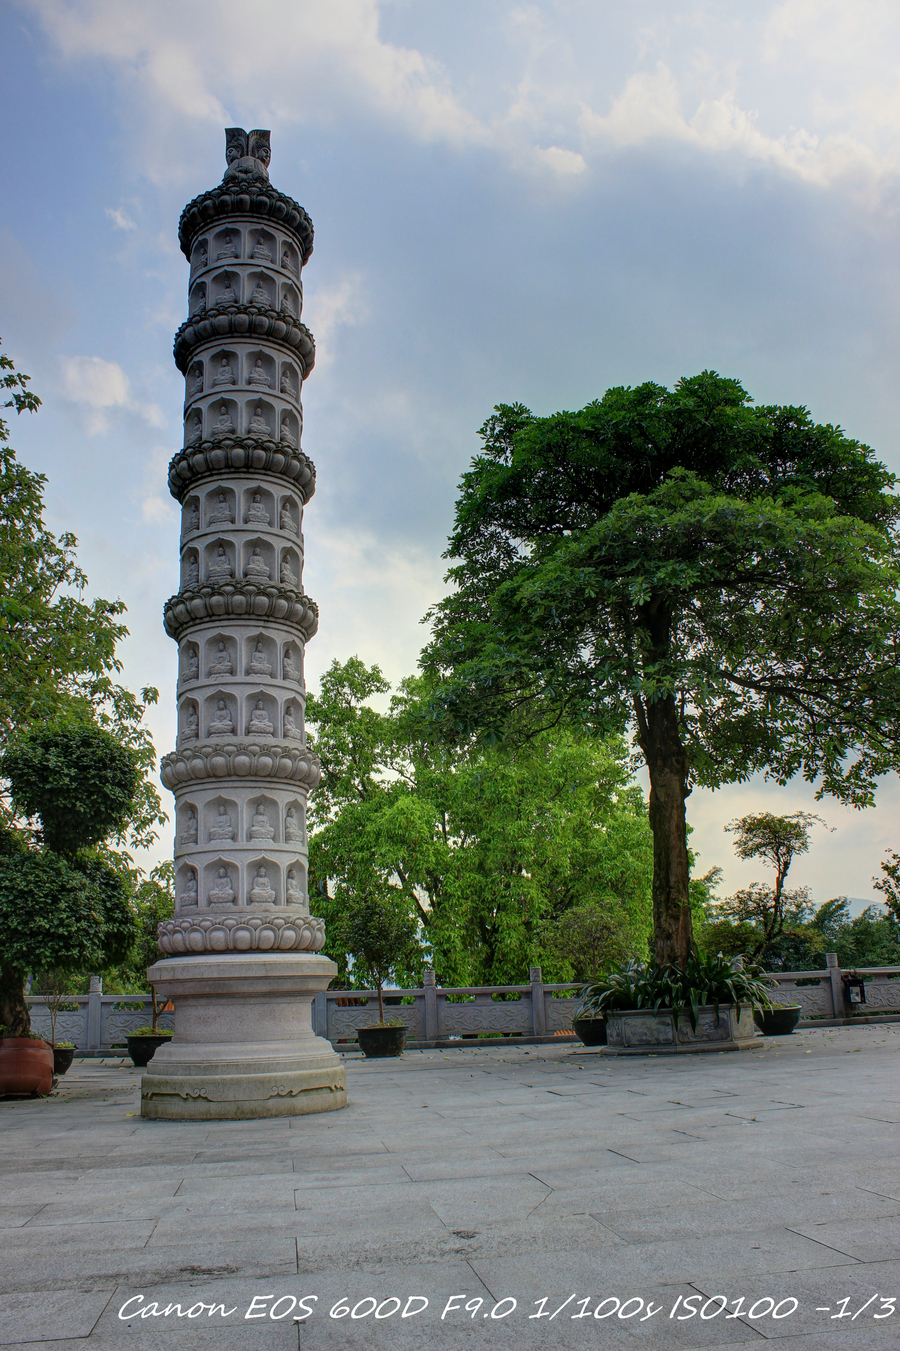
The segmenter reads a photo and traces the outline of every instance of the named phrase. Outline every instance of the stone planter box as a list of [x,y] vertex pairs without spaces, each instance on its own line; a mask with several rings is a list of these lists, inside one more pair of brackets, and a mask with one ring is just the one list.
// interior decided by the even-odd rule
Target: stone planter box
[[720,1006],[718,1021],[714,1006],[703,1006],[699,1009],[696,1030],[691,1027],[690,1019],[683,1013],[676,1018],[671,1011],[631,1010],[611,1012],[607,1018],[607,1054],[631,1055],[644,1054],[669,1054],[748,1049],[755,1044],[756,1030],[750,1004],[742,1004],[737,1008]]

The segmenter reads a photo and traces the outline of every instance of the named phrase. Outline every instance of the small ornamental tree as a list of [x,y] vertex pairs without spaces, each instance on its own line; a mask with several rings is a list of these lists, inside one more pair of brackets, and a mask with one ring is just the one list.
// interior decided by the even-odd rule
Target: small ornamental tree
[[378,990],[379,1022],[384,1026],[383,986],[397,967],[410,958],[417,946],[418,924],[401,900],[374,892],[369,892],[353,898],[347,924],[348,945],[356,963],[364,967]]
[[[46,729],[20,740],[0,760],[0,774],[9,780],[11,801],[19,814],[39,819],[38,831],[4,831],[0,843],[0,1019],[6,1036],[27,1036],[31,1025],[24,990],[28,971],[98,969],[125,960],[135,940],[135,920],[129,903],[130,887],[127,871],[114,867],[94,847],[121,829],[131,813],[141,781],[136,752],[121,747],[110,733],[96,726],[64,727],[56,731]],[[83,776],[66,774],[62,765],[67,754],[82,768]]]
[[772,886],[755,883],[716,905],[716,918],[723,917],[737,924],[750,923],[758,926],[760,936],[750,955],[755,959],[783,933],[786,916],[785,904],[802,905],[808,896],[806,890],[786,891],[784,884],[793,859],[809,850],[809,832],[814,824],[825,824],[819,816],[799,811],[787,816],[778,816],[768,812],[748,814],[728,824],[724,829],[736,835],[734,850],[741,859],[760,858],[769,863],[776,872]]
[[434,636],[424,655],[425,670],[442,682],[432,713],[448,740],[501,739],[512,744],[566,723],[604,735],[629,729],[648,769],[654,856],[653,909],[656,963],[686,965],[693,949],[685,804],[694,783],[714,788],[764,770],[781,784],[799,774],[842,801],[861,806],[872,802],[876,777],[900,765],[900,544],[894,478],[871,450],[833,426],[815,424],[802,406],[756,407],[739,382],[707,371],[667,389],[655,384],[613,389],[580,411],[539,418],[522,405],[500,406],[482,429],[483,449],[463,478],[449,550],[453,591],[433,609]]

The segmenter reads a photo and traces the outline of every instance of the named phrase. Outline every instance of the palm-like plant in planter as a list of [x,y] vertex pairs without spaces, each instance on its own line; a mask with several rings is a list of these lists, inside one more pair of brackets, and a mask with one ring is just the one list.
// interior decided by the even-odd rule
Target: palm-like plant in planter
[[655,1015],[668,1014],[676,1025],[681,1016],[687,1017],[693,1032],[697,1032],[702,1010],[711,1007],[718,1025],[722,1011],[733,1010],[739,1016],[743,1005],[753,1009],[771,1008],[770,986],[755,966],[744,967],[741,958],[729,962],[722,954],[704,955],[695,950],[684,965],[654,965],[632,961],[585,988],[582,995],[581,1016],[608,1016],[615,1013],[645,1011]]
[[[21,737],[0,759],[0,774],[9,781],[11,802],[21,817],[40,823],[36,830],[3,828],[0,837],[0,1052],[14,1083],[16,1057],[35,1046],[25,994],[27,972],[97,970],[124,959],[136,936],[127,875],[111,866],[96,848],[126,823],[142,780],[135,753],[95,724],[70,724]],[[45,1045],[49,1074],[44,1088],[24,1091],[49,1091],[52,1078],[52,1049]]]
[[347,943],[357,966],[370,975],[377,990],[380,1020],[376,1025],[358,1029],[358,1039],[366,1057],[402,1054],[407,1028],[399,1019],[387,1024],[384,1014],[383,986],[391,977],[396,967],[418,952],[418,923],[408,909],[394,898],[373,892],[356,895],[347,923]]

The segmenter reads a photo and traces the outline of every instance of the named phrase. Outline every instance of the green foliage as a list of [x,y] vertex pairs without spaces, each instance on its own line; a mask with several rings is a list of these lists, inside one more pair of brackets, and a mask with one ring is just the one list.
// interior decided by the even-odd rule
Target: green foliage
[[384,1025],[383,985],[402,964],[414,959],[418,949],[418,924],[400,896],[369,892],[348,898],[350,904],[347,927],[347,939],[350,950],[363,975],[372,977],[378,992],[380,1023]]
[[24,817],[40,817],[43,843],[51,850],[68,856],[99,843],[125,827],[141,783],[141,774],[136,753],[98,725],[73,725],[32,731],[16,740],[0,759],[0,773],[9,780],[13,805]]
[[58,969],[62,971],[99,970],[125,953],[134,938],[134,923],[128,900],[127,881],[97,856],[78,855],[73,861],[47,851],[0,859],[0,950],[3,966],[20,973],[20,980],[30,970]]
[[[121,620],[126,608],[122,601],[85,600],[87,579],[75,559],[76,538],[68,532],[56,538],[46,527],[43,520],[46,478],[22,466],[9,445],[9,422],[0,418],[0,750],[30,731],[69,722],[85,725],[97,724],[135,752],[141,772],[140,788],[132,800],[130,816],[113,840],[120,848],[148,846],[156,837],[156,827],[166,819],[150,776],[156,761],[148,730],[141,724],[145,708],[159,697],[153,688],[144,689],[140,700],[114,680],[121,668],[115,646],[128,632]],[[0,351],[0,385],[12,395],[3,405],[19,413],[36,411],[41,401],[28,390],[28,377],[16,372],[12,361]],[[11,804],[0,797],[0,814],[9,826],[15,821]]]
[[[615,936],[610,951],[625,956],[644,950],[649,927],[650,838],[640,791],[632,782],[622,741],[578,736],[561,729],[519,749],[474,745],[462,754],[448,752],[424,715],[430,691],[420,679],[405,680],[383,713],[371,708],[368,700],[390,693],[381,672],[354,659],[333,665],[323,679],[320,695],[308,699],[307,722],[323,764],[323,780],[310,802],[310,868],[315,911],[326,920],[327,952],[339,965],[343,982],[349,981],[347,915],[352,898],[365,894],[397,896],[421,925],[432,952],[437,978],[443,985],[510,984],[526,980],[529,966],[541,962],[548,979],[570,980],[572,963],[548,938],[558,920],[573,907],[594,905],[608,914]],[[398,968],[398,979],[415,985],[422,979],[420,953]]]
[[707,952],[721,951],[727,956],[759,949],[759,964],[767,971],[818,970],[824,969],[826,952],[837,952],[839,966],[845,969],[856,967],[900,966],[900,927],[895,918],[872,905],[852,919],[847,898],[841,897],[827,901],[817,909],[812,906],[805,889],[786,896],[784,927],[778,936],[760,948],[765,936],[762,926],[748,919],[738,922],[717,916],[721,914],[714,906],[699,932],[697,945]]
[[686,961],[691,947],[684,801],[693,782],[715,787],[765,769],[781,784],[800,772],[822,791],[859,806],[871,802],[876,776],[896,766],[900,700],[897,503],[890,474],[868,449],[833,426],[814,424],[803,407],[755,407],[739,383],[705,371],[669,391],[655,384],[613,389],[580,411],[539,418],[520,405],[498,407],[482,429],[483,451],[463,478],[449,550],[453,591],[433,609],[434,637],[425,655],[426,671],[441,682],[431,708],[437,732],[466,746],[476,737],[514,742],[569,722],[605,735],[631,730],[648,766],[652,789],[650,812],[654,838],[654,919],[658,959]]
[[878,878],[873,878],[874,887],[884,895],[884,902],[893,918],[900,924],[900,855],[894,851],[888,851],[888,858],[880,864],[882,876]]
[[135,925],[135,936],[132,944],[123,958],[104,970],[104,984],[108,992],[129,993],[144,993],[148,987],[147,971],[160,957],[157,934],[159,925],[173,917],[175,895],[173,862],[168,860],[151,870],[149,876],[140,878],[133,887],[130,899],[130,905]]
[[772,1006],[767,983],[759,977],[759,968],[753,967],[735,971],[723,954],[705,954],[695,951],[684,965],[648,965],[632,962],[585,988],[582,1008],[585,1013],[606,1014],[615,1010],[636,1009],[669,1010],[687,1015],[695,1029],[699,1007],[713,1005],[718,1019],[720,1006],[737,1006],[742,1002],[761,1008]]

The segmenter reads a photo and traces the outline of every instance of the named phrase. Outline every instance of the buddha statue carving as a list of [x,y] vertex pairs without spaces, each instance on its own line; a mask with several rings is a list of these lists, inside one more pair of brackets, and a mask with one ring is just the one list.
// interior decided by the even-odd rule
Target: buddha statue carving
[[235,893],[225,868],[220,866],[213,886],[208,893],[208,901],[211,906],[236,903]]
[[220,641],[217,646],[216,654],[209,666],[208,672],[209,676],[230,676],[234,674],[233,662],[224,641]]
[[236,378],[230,363],[227,357],[223,356],[220,361],[219,366],[213,381],[213,388],[235,385]]
[[258,235],[250,256],[252,260],[257,260],[271,263],[272,257],[271,251],[266,244],[262,231]]
[[191,499],[186,505],[185,509],[183,531],[185,535],[197,532],[200,527],[200,522],[199,507],[196,499]]
[[220,803],[215,817],[209,831],[209,840],[235,840],[235,828],[225,805]]
[[290,291],[285,291],[281,305],[281,311],[286,314],[292,317],[296,317],[296,311]]
[[208,735],[213,737],[234,735],[234,725],[232,717],[224,700],[220,699],[217,703],[216,711],[209,725]]
[[298,579],[291,566],[290,559],[286,556],[281,560],[280,571],[280,580],[282,584],[294,587],[298,586]]
[[207,307],[206,286],[201,284],[195,291],[191,308],[191,316],[197,315],[205,312]]
[[198,825],[196,813],[193,809],[189,809],[185,823],[185,827],[180,836],[180,844],[185,845],[197,844],[198,840]]
[[255,904],[274,904],[277,898],[269,880],[266,867],[260,866],[257,871],[253,886],[249,894],[249,900]]
[[227,406],[223,404],[220,406],[218,418],[213,428],[213,436],[233,435],[235,432],[235,427]]
[[197,585],[199,582],[199,563],[196,555],[192,554],[186,560],[184,573],[183,588]]
[[262,699],[257,701],[255,709],[252,711],[247,730],[247,735],[264,735],[269,736],[274,735],[274,727],[269,717]]
[[269,308],[270,304],[270,296],[261,278],[257,283],[251,295],[250,304],[260,308]]
[[183,743],[187,743],[199,740],[199,718],[197,712],[192,709],[187,714],[179,740]]
[[296,393],[290,373],[289,369],[286,368],[282,373],[279,387],[280,393],[292,399],[296,398]]
[[216,304],[220,306],[225,305],[238,305],[238,297],[232,285],[230,277],[226,276],[221,284],[220,294],[217,299]]
[[210,509],[207,523],[211,526],[234,523],[234,513],[231,505],[225,493],[220,492],[217,497],[215,503]]
[[248,431],[250,435],[267,438],[272,434],[268,423],[262,412],[261,406],[257,405],[255,412],[250,422]]
[[271,663],[266,656],[262,640],[258,640],[254,650],[250,658],[248,674],[263,676],[270,676],[272,671]]
[[281,509],[280,516],[280,529],[296,536],[298,532],[294,517],[289,504],[284,502]]
[[183,889],[178,895],[179,909],[193,908],[198,906],[198,889],[196,876],[191,870],[185,879]]
[[249,835],[251,840],[273,840],[275,832],[269,821],[261,802],[256,808],[251,824]]
[[245,517],[245,523],[250,524],[255,524],[268,526],[270,523],[270,516],[268,511],[263,503],[259,492],[255,492],[251,503],[247,510]]
[[285,824],[285,841],[291,843],[303,843],[303,832],[294,808],[290,807],[286,813]]
[[196,412],[186,431],[186,436],[185,445],[190,446],[199,444],[202,438],[202,418],[200,413]]
[[183,682],[196,681],[199,676],[199,657],[197,648],[192,645],[188,645],[185,650],[185,659],[182,667],[181,678]]
[[288,739],[302,741],[302,733],[296,725],[293,709],[289,704],[285,710],[283,720],[284,736]]
[[281,427],[280,440],[285,444],[293,448],[297,449],[297,439],[292,430],[289,417],[286,413],[281,420]]
[[216,254],[216,261],[219,262],[229,259],[235,259],[239,256],[230,233],[226,233],[225,238]]
[[296,275],[297,271],[296,265],[292,257],[289,249],[285,247],[282,253],[281,262],[282,269],[292,272]]
[[258,357],[248,379],[248,385],[259,388],[271,388],[271,381],[262,364],[262,359]]
[[208,247],[205,240],[200,243],[198,250],[195,266],[196,270],[204,270],[208,265]]
[[268,183],[268,167],[270,160],[269,132],[259,129],[248,132],[240,128],[227,128],[226,133],[226,160],[227,166],[222,182],[245,189],[257,190]]
[[232,580],[234,573],[224,546],[219,546],[213,560],[210,564],[208,572],[208,580],[213,583]]
[[291,868],[287,871],[286,884],[286,898],[287,904],[301,905],[305,903],[305,899],[296,877],[295,869]]
[[283,660],[283,677],[286,681],[290,681],[297,684],[302,684],[302,675],[299,663],[295,663],[293,656],[292,649],[288,648],[285,653]]
[[249,580],[262,581],[269,580],[270,570],[260,553],[259,547],[255,547],[244,569],[244,577]]
[[192,398],[203,392],[204,385],[204,380],[203,367],[200,365],[196,365],[193,370],[193,377],[189,393]]

